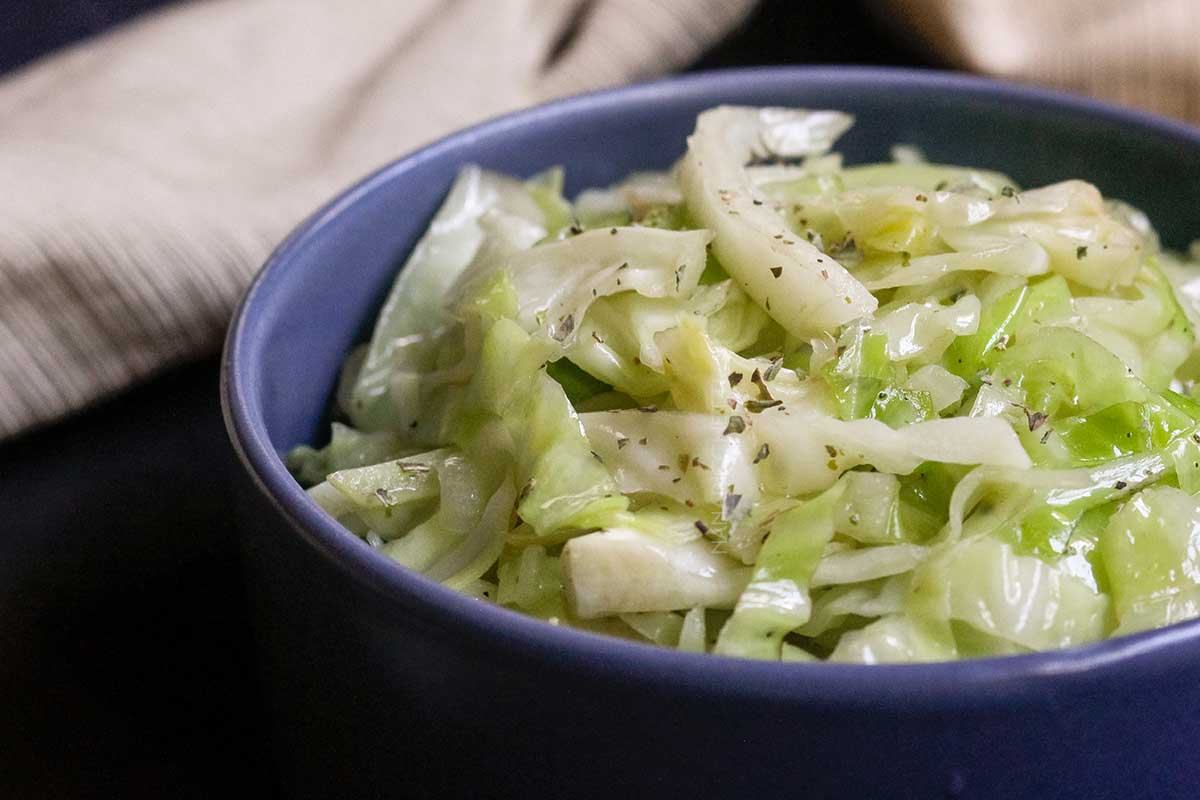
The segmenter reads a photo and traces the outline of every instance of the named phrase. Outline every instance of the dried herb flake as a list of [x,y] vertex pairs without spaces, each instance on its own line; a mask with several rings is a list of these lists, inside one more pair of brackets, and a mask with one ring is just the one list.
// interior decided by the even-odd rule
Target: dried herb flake
[[739,434],[744,432],[746,426],[744,420],[741,416],[736,415],[731,416],[725,429],[722,435]]
[[746,408],[752,413],[760,413],[765,410],[781,405],[783,401],[776,399],[770,400],[747,400],[745,404]]

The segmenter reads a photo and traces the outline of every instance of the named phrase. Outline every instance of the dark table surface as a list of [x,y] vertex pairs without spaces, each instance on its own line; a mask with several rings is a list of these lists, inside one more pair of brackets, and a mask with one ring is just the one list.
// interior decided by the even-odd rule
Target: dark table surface
[[[260,711],[252,642],[238,562],[236,533],[231,525],[229,483],[234,465],[221,420],[218,395],[218,360],[215,355],[166,373],[65,422],[0,446],[0,755],[0,798],[199,797],[272,793],[269,745]],[[694,68],[780,63],[924,64],[928,60],[892,40],[858,2],[766,0],[747,24]],[[46,53],[162,5],[162,0],[8,0],[0,5],[0,73]]]

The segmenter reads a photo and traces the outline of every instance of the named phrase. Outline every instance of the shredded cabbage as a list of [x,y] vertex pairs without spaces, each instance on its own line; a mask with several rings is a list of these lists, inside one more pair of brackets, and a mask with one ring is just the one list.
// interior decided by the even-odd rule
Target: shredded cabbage
[[1185,255],[1164,250],[1144,214],[1077,179],[1024,190],[1000,172],[928,162],[916,145],[896,146],[890,163],[847,165],[832,147],[853,120],[839,111],[720,107],[702,113],[678,165],[564,197],[564,170],[555,167],[524,181],[466,166],[397,277],[369,340],[346,357],[328,445],[295,447],[287,462],[314,502],[380,555],[476,598],[549,621],[683,651],[794,662],[889,663],[1000,656],[1068,647],[1200,617],[1200,355],[1193,329],[1200,320],[1200,246]]

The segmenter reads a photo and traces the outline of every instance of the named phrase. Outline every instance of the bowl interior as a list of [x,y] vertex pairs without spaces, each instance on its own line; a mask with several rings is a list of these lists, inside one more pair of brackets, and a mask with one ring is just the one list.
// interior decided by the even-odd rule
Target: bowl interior
[[565,165],[569,195],[587,187],[612,183],[634,169],[665,168],[681,155],[697,112],[719,103],[840,108],[856,115],[856,125],[837,145],[850,163],[887,159],[893,143],[917,144],[931,160],[1003,170],[1025,187],[1076,177],[1095,182],[1106,195],[1122,198],[1146,210],[1167,245],[1181,248],[1200,233],[1200,134],[1187,127],[1069,97],[951,75],[889,70],[795,68],[739,71],[694,76],[583,97],[502,118],[444,140],[376,173],[310,219],[281,247],[253,287],[238,316],[227,351],[226,378],[233,388],[227,399],[236,439],[270,490],[304,502],[298,490],[281,489],[288,480],[279,459],[269,455],[326,437],[329,404],[342,360],[353,345],[365,338],[396,270],[438,206],[460,166],[470,162],[524,177],[553,165]]

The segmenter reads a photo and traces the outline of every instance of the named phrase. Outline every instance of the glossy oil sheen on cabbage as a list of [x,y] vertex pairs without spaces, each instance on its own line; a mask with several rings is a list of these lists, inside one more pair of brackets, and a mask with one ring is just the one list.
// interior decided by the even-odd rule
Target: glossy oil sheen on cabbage
[[470,595],[549,621],[687,651],[784,661],[903,662],[994,656],[1067,647],[1200,617],[1200,406],[1192,397],[1200,365],[1193,328],[1200,310],[1200,266],[1192,255],[1165,252],[1144,215],[1080,180],[1024,189],[998,171],[931,163],[913,146],[896,146],[887,162],[848,166],[832,148],[853,120],[837,111],[719,106],[700,115],[681,160],[670,171],[639,173],[567,200],[557,167],[525,181],[466,166],[398,276],[368,342],[349,355],[341,379],[330,442],[290,452],[289,465],[318,505],[384,556]]

